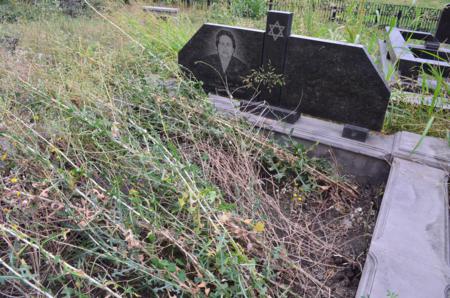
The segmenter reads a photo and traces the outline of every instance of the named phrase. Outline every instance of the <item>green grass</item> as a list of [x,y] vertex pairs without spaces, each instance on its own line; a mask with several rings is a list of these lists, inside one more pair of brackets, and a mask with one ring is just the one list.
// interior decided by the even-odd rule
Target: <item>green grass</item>
[[[188,81],[181,74],[176,63],[177,53],[205,20],[263,28],[265,19],[244,19],[233,16],[224,6],[210,11],[188,11],[177,18],[162,21],[142,12],[139,5],[109,11],[107,20],[93,13],[88,17],[70,18],[55,12],[22,17],[17,24],[0,24],[0,32],[20,37],[20,47],[14,55],[1,50],[0,89],[0,141],[12,147],[0,154],[0,290],[8,295],[87,297],[122,296],[126,297],[210,296],[217,297],[292,296],[301,294],[324,294],[331,289],[314,275],[319,270],[325,276],[337,268],[328,262],[337,251],[355,266],[363,266],[345,250],[333,242],[329,243],[310,229],[323,203],[350,210],[349,203],[357,197],[354,186],[335,176],[324,161],[308,159],[303,148],[281,148],[242,121],[226,119],[217,115],[197,82]],[[353,19],[344,24],[319,24],[317,15],[309,14],[295,20],[294,32],[338,40],[357,41],[367,44],[372,56],[377,54],[376,39],[381,34],[376,28],[366,29]],[[438,111],[413,107],[398,100],[391,103],[384,132],[406,129],[421,132],[426,128],[431,116],[435,119],[428,133],[442,137],[448,127],[448,119]],[[286,215],[287,204],[300,215],[294,218]],[[322,222],[319,226],[332,231],[333,223]],[[312,210],[312,215],[304,211],[302,203]]]

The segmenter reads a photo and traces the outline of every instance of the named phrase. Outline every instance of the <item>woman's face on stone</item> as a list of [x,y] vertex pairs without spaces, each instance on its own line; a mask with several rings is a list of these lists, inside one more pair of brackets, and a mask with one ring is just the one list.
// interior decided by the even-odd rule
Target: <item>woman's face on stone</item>
[[233,43],[230,37],[225,35],[223,35],[219,37],[219,41],[217,46],[219,55],[222,58],[231,58],[234,52]]

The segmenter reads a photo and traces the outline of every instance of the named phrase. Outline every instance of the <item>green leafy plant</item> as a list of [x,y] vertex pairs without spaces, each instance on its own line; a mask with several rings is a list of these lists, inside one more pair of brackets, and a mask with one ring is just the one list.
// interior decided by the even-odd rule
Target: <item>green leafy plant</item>
[[283,74],[279,74],[269,60],[269,63],[260,67],[257,69],[252,69],[250,72],[243,80],[245,87],[255,90],[255,94],[260,92],[261,88],[267,89],[270,93],[274,88],[284,86],[285,84],[285,80]]
[[265,0],[234,0],[236,1],[231,1],[231,7],[230,7],[234,15],[242,17],[257,18],[255,19],[263,17],[266,13],[267,9],[267,4]]

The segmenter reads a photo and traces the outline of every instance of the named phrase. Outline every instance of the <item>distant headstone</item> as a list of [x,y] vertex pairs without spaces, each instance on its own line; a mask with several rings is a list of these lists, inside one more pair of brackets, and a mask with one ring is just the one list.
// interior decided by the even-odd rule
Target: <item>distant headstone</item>
[[[301,113],[373,130],[381,130],[390,95],[390,90],[363,46],[320,39],[291,35],[292,14],[287,12],[269,11],[265,31],[211,24],[204,24],[179,53],[179,64],[203,83],[205,91],[223,95],[231,95],[242,100],[244,110],[295,123]],[[285,85],[269,89],[262,85],[256,98],[254,91],[244,87],[244,78],[252,71],[269,65],[272,67],[273,71],[284,78]],[[269,106],[259,104],[265,101]]]
[[435,37],[441,42],[444,43],[450,43],[450,4],[447,4],[446,6],[441,13]]
[[148,6],[144,6],[142,7],[144,12],[148,12],[157,14],[170,15],[174,15],[178,14],[179,10],[178,8],[164,7]]

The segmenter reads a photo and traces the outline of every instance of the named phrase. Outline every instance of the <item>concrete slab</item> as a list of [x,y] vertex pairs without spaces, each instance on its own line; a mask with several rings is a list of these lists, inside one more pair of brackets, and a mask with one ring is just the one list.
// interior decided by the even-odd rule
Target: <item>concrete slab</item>
[[239,102],[235,100],[214,95],[209,96],[218,112],[239,117],[244,117],[253,125],[279,133],[301,139],[306,139],[312,142],[319,142],[334,147],[338,147],[346,150],[380,159],[389,160],[394,138],[393,136],[386,136],[372,131],[365,143],[341,137],[344,125],[322,120],[315,118],[303,115],[296,123],[292,124],[287,123],[244,112],[239,111]]
[[439,297],[447,298],[447,292],[450,285],[448,202],[447,184],[449,172],[398,158],[394,158],[391,171],[370,247],[369,252],[356,297],[386,297],[388,291],[396,294],[400,297],[417,298]]
[[420,163],[450,171],[450,148],[445,140],[433,137],[425,137],[421,142],[421,137],[420,135],[408,132],[398,132],[395,136],[393,151],[393,156],[395,156]]

